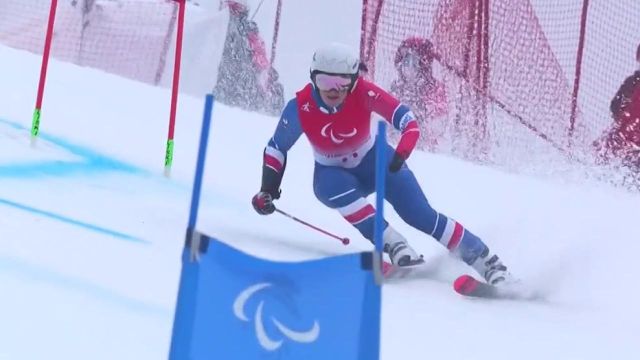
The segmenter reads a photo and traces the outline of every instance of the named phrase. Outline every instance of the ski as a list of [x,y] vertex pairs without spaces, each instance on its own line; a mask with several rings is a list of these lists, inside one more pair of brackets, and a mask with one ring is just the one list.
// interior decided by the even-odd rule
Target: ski
[[514,287],[507,286],[501,287],[496,286],[480,281],[469,275],[462,275],[455,280],[453,285],[456,292],[464,296],[477,298],[494,299],[517,300],[539,300],[543,298],[540,295],[530,290],[525,290],[522,286],[518,285]]
[[494,286],[477,280],[473,277],[469,275],[462,275],[455,280],[453,284],[455,291],[459,294],[470,297],[493,298],[498,298],[498,289]]
[[401,266],[399,265],[395,265],[387,261],[383,261],[382,268],[382,273],[385,279],[389,280],[392,279],[401,279],[411,277],[427,270],[426,264],[422,256],[419,257],[421,258],[413,260],[409,263]]

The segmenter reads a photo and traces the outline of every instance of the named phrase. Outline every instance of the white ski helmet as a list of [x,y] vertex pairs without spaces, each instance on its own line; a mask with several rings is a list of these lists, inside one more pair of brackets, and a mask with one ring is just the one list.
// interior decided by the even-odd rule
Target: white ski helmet
[[331,43],[317,49],[314,53],[310,69],[312,78],[317,73],[339,74],[358,75],[359,67],[360,62],[358,53],[355,50],[348,46],[340,43]]

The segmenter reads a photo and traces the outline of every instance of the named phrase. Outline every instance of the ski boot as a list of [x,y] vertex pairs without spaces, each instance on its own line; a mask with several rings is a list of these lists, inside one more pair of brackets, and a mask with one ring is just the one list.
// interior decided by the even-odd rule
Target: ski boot
[[411,247],[403,236],[390,226],[388,226],[383,233],[383,240],[384,246],[383,251],[387,253],[393,265],[401,267],[417,265],[424,263],[422,255],[418,255]]
[[488,254],[483,257],[480,257],[471,265],[479,274],[483,276],[487,284],[496,286],[511,285],[518,283],[518,280],[514,278],[507,268],[502,262],[497,255]]

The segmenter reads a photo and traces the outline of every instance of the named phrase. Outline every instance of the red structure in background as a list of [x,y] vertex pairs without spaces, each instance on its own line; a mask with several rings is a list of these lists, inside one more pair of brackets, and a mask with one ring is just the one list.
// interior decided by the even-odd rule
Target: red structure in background
[[[393,81],[393,53],[404,39],[414,36],[424,37],[434,44],[435,55],[443,80],[448,84],[451,95],[450,104],[454,110],[449,120],[455,142],[463,138],[464,156],[481,160],[498,143],[516,143],[524,141],[511,133],[500,133],[488,118],[488,110],[496,108],[535,137],[542,140],[563,154],[570,156],[576,135],[576,129],[581,117],[577,99],[580,87],[582,58],[584,49],[586,20],[589,4],[588,0],[577,1],[569,9],[551,9],[556,12],[567,11],[574,19],[572,23],[553,24],[551,28],[545,28],[530,0],[429,0],[416,4],[400,0],[363,0],[361,55],[369,70],[367,75],[384,85]],[[561,54],[550,39],[564,31],[565,26],[570,28],[575,37],[570,43],[562,42]],[[567,62],[575,71],[567,71]]]

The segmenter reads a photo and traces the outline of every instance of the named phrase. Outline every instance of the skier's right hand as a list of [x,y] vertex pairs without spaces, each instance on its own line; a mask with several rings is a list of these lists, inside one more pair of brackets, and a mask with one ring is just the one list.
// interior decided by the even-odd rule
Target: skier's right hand
[[275,210],[275,206],[273,203],[273,197],[269,192],[261,191],[255,195],[252,199],[252,204],[256,212],[262,215],[267,215],[272,214]]

